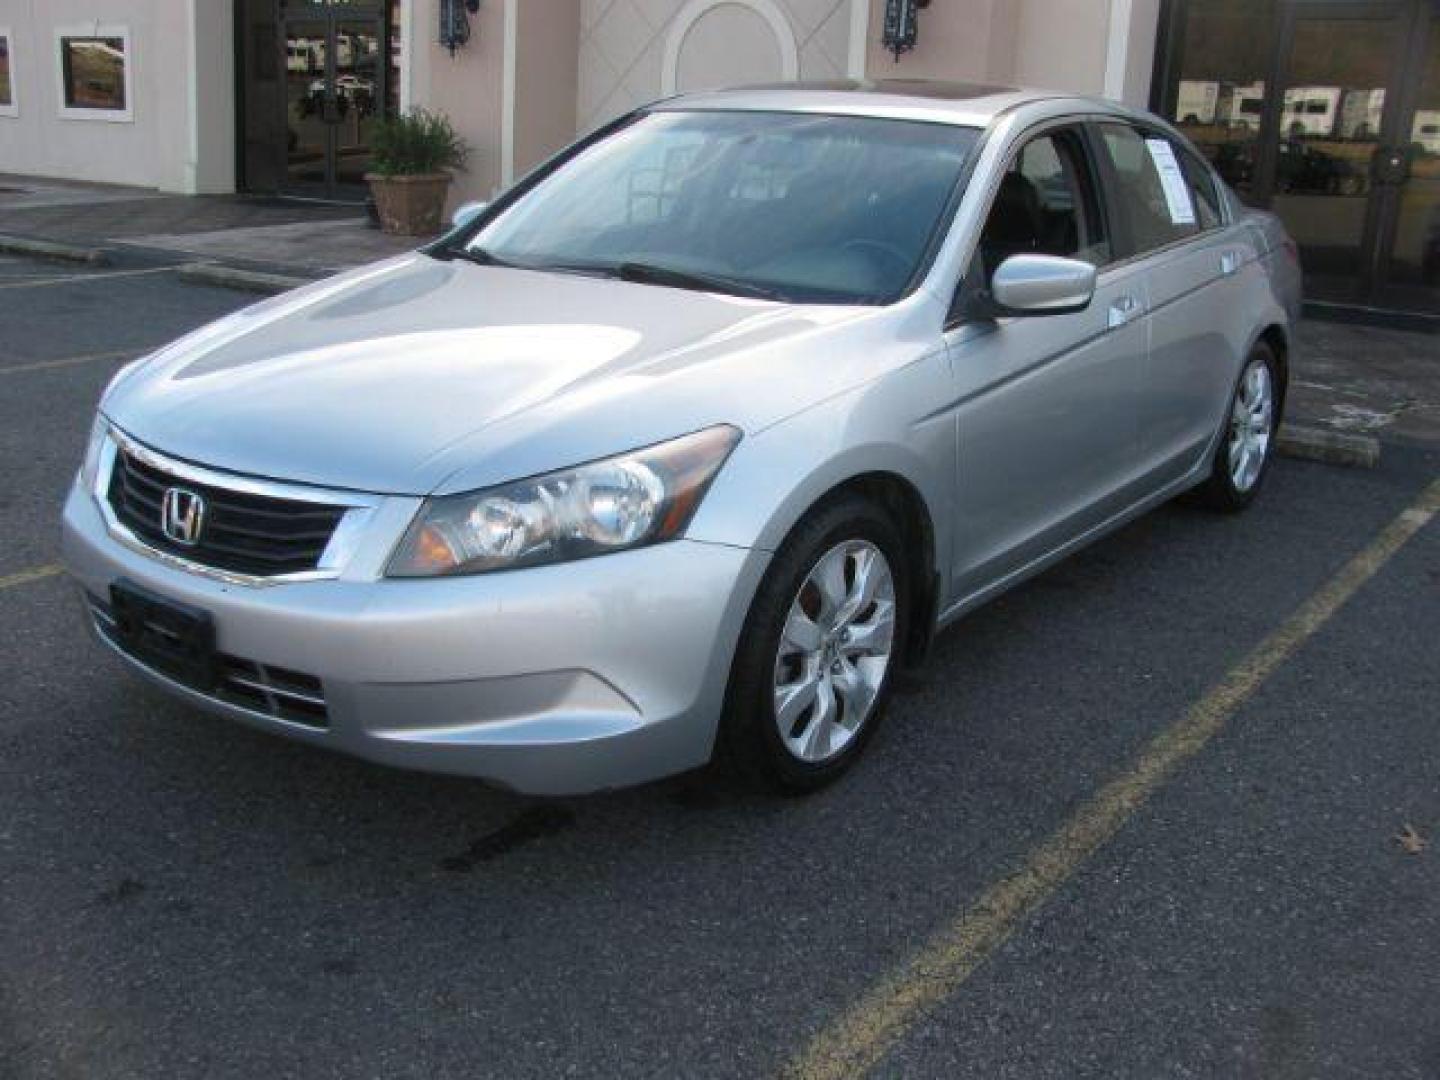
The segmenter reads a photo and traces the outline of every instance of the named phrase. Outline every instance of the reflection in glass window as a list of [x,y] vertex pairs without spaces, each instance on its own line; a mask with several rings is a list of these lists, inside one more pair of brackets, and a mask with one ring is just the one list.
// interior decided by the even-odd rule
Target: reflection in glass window
[[1273,51],[1275,0],[1192,0],[1185,8],[1179,32],[1178,82],[1174,85],[1171,117],[1215,165],[1219,174],[1244,197],[1250,194],[1256,159],[1256,143],[1267,94],[1265,80]]
[[66,108],[122,111],[126,110],[125,72],[126,56],[124,39],[120,37],[77,37],[68,36],[60,38],[64,97]]
[[10,54],[11,44],[8,35],[0,34],[0,107],[13,106],[15,102],[12,81]]
[[526,192],[474,237],[471,245],[507,262],[612,273],[631,262],[714,276],[776,293],[793,302],[888,303],[901,294],[924,258],[979,133],[966,127],[875,118],[777,113],[654,111],[577,154]]

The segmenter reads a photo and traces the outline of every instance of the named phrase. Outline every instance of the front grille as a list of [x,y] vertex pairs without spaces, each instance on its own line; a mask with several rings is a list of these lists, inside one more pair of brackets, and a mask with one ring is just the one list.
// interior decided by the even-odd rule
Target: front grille
[[[213,687],[202,689],[190,688],[210,698],[295,724],[321,730],[328,728],[328,709],[322,684],[319,678],[310,674],[225,654],[216,654],[217,681]],[[131,655],[118,635],[108,604],[94,595],[86,595],[97,632],[120,652]]]
[[[200,483],[171,475],[118,447],[107,495],[116,519],[149,546],[210,567],[256,576],[273,576],[315,569],[345,511],[345,507],[242,492]],[[200,540],[196,545],[183,545],[169,539],[161,528],[164,494],[170,487],[180,487],[203,497],[206,509]]]

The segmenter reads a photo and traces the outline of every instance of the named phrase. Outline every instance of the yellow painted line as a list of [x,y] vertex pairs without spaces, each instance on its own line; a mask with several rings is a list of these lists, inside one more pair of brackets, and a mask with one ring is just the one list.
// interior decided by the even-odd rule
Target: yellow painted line
[[172,272],[176,269],[171,266],[91,273],[79,273],[67,276],[24,280],[0,283],[0,290],[34,288],[47,286],[102,281]]
[[78,355],[5,367],[0,367],[0,377],[79,365],[83,364],[134,358],[143,354],[147,350],[137,349],[125,350]]
[[1116,835],[1181,765],[1205,747],[1274,671],[1318,631],[1408,540],[1440,512],[1440,480],[1434,481],[1367,546],[1250,653],[1179,720],[1154,738],[1127,771],[1109,782],[1039,846],[1016,872],[988,888],[974,903],[936,933],[918,954],[869,990],[817,1036],[783,1072],[795,1080],[825,1080],[865,1075],[927,1010],[951,995],[1011,936],[1020,923],[1064,885],[1095,852]]
[[0,590],[52,577],[63,573],[63,567],[57,564],[50,564],[37,567],[0,577]]

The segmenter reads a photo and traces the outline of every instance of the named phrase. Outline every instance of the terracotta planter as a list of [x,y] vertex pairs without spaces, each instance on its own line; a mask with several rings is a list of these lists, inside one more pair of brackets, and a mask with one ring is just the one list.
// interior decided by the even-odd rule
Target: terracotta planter
[[386,176],[372,173],[366,177],[375,202],[382,230],[385,234],[411,236],[431,236],[441,232],[444,206],[451,178],[449,173]]

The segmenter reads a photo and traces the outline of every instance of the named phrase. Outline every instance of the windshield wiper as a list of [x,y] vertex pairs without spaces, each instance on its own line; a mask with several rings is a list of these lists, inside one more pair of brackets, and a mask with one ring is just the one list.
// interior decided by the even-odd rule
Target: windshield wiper
[[718,292],[758,299],[781,300],[781,295],[772,289],[720,275],[665,267],[641,262],[627,261],[612,267],[614,275],[623,280],[639,283],[694,290]]
[[445,258],[457,258],[484,266],[509,267],[513,268],[520,265],[499,257],[479,247],[456,247],[446,247],[433,253],[436,257]]
[[722,275],[677,269],[636,261],[627,261],[616,264],[547,262],[523,263],[506,260],[479,247],[454,247],[444,249],[442,257],[459,258],[482,265],[616,278],[631,282],[702,291],[707,291],[765,300],[783,301],[784,297],[775,290]]

